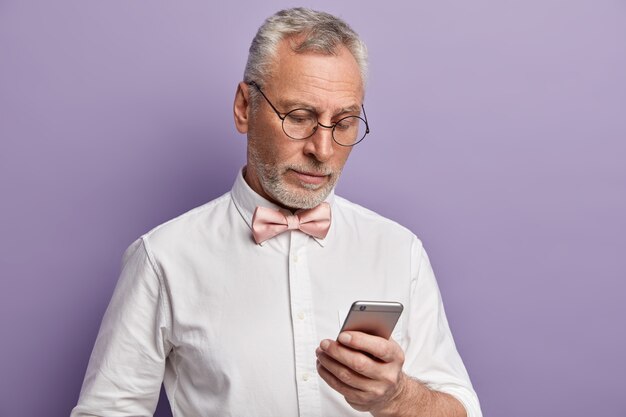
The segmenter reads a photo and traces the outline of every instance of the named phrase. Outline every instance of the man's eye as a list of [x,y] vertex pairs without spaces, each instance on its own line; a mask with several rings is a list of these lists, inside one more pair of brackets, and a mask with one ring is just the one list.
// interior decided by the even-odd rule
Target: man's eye
[[290,122],[297,124],[306,124],[311,122],[312,118],[312,117],[309,113],[305,112],[293,112],[288,115],[288,117]]
[[348,130],[354,127],[356,123],[355,120],[357,120],[356,118],[350,117],[349,118],[343,119],[338,122],[337,123],[335,128],[339,130]]

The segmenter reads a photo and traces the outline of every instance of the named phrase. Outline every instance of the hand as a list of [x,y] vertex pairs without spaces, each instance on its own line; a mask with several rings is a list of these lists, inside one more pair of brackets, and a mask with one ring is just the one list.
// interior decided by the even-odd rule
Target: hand
[[360,332],[350,331],[340,333],[338,341],[324,340],[316,350],[317,359],[317,370],[322,379],[332,388],[344,396],[347,402],[356,410],[385,414],[392,409],[396,400],[404,390],[408,377],[401,371],[405,359],[403,349],[394,341]]

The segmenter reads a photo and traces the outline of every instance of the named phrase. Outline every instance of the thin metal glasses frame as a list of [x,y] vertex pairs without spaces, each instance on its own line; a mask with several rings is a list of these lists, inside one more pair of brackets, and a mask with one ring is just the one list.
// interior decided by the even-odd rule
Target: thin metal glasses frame
[[[310,135],[302,138],[297,138],[290,135],[286,132],[284,126],[285,120],[290,113],[300,110],[305,110],[315,115],[315,120],[317,121],[317,125],[327,129],[332,129],[332,137],[334,142],[341,146],[350,147],[359,143],[364,139],[366,135],[370,133],[369,125],[363,104],[361,106],[364,118],[357,116],[347,116],[328,126],[319,122],[315,113],[307,109],[294,109],[286,113],[280,113],[277,109],[266,96],[259,85],[254,81],[249,81],[248,85],[255,87],[261,94],[282,122],[281,126],[284,133],[290,138],[294,140],[304,140],[314,135],[317,130],[317,127],[314,128]],[[366,130],[362,137],[358,140],[351,144],[345,144],[338,141],[335,137],[335,128],[341,121],[351,117],[355,117],[361,119],[365,124]]]

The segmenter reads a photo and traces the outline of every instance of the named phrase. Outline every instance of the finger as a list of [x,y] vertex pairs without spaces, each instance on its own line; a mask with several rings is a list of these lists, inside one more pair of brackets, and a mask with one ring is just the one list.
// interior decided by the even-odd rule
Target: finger
[[338,337],[338,341],[343,345],[353,349],[365,352],[386,363],[397,361],[404,362],[404,355],[400,346],[392,339],[386,339],[361,332],[353,331],[347,331],[341,333]]
[[317,371],[319,376],[334,390],[343,395],[346,401],[354,408],[360,411],[366,411],[368,401],[366,397],[366,393],[345,384],[323,366],[319,360],[317,363]]
[[352,349],[334,341],[324,340],[320,345],[320,350],[340,364],[342,364],[358,374],[371,379],[378,379],[381,370],[379,369],[381,362],[370,357],[366,353]]
[[332,388],[341,394],[345,396],[353,396],[357,389],[348,385],[343,382],[329,370],[318,360],[316,364],[317,366],[317,371],[320,377]]
[[363,376],[352,369],[330,357],[319,348],[316,352],[317,358],[319,363],[336,378],[344,384],[348,386],[363,391],[369,391],[376,382],[371,379]]

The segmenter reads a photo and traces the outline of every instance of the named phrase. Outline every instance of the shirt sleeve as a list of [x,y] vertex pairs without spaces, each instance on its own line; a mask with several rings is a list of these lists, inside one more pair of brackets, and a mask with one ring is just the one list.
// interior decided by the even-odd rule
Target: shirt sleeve
[[405,355],[405,372],[409,375],[416,378],[427,385],[431,389],[452,395],[462,403],[466,410],[468,417],[482,417],[479,402],[461,358],[456,348],[445,313],[439,289],[428,257],[420,241],[414,237],[411,253],[411,296],[407,320],[407,333],[410,340]]
[[111,300],[103,319],[88,366],[77,406],[72,410],[71,417],[104,416],[152,416],[157,404],[164,373],[166,357],[171,348],[168,338],[171,319],[165,290],[154,263],[148,253],[144,239],[139,239],[130,246],[124,254],[122,271]]

